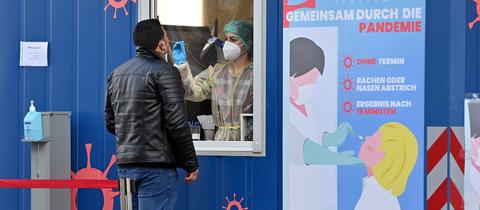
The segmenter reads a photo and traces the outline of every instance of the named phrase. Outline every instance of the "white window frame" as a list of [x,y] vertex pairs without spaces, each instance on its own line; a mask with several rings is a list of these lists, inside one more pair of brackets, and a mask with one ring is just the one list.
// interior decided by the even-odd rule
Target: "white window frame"
[[[254,87],[254,104],[253,108],[254,118],[254,124],[253,141],[194,141],[194,144],[197,154],[201,156],[239,156],[262,157],[266,157],[266,140],[265,136],[266,112],[265,106],[266,102],[266,87],[265,89],[266,79],[265,75],[266,69],[266,1],[262,0],[253,0],[254,8],[253,22],[254,32],[254,54],[253,58],[254,66],[254,77],[253,81]],[[156,10],[156,0],[141,1],[138,1],[138,21],[150,18],[155,18]]]

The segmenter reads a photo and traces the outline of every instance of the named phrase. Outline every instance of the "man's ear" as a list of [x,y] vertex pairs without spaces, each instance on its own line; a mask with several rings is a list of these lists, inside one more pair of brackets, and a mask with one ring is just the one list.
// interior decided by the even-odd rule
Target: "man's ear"
[[167,42],[166,44],[165,40],[160,40],[158,43],[157,47],[157,51],[161,53],[162,54],[166,54],[167,52]]

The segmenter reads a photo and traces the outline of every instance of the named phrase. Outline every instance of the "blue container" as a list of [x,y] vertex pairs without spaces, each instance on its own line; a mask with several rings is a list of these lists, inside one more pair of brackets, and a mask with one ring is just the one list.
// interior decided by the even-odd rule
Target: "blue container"
[[33,100],[32,103],[31,107],[30,105],[30,110],[27,114],[24,119],[24,139],[27,141],[31,141],[36,140],[34,141],[39,141],[43,139],[43,133],[42,116],[41,112],[37,112],[34,106],[33,105]]

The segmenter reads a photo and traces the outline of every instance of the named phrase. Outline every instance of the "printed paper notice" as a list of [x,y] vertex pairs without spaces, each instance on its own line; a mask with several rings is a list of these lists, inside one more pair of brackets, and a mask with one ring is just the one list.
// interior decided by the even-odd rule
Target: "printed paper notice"
[[48,42],[23,42],[23,40],[20,44],[20,66],[30,66],[43,67],[48,66]]

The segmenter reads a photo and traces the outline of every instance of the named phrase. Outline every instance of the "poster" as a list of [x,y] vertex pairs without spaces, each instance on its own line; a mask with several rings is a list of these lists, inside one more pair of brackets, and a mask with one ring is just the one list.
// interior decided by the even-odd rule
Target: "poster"
[[465,100],[465,124],[465,159],[464,192],[464,204],[465,210],[476,210],[480,209],[480,99],[478,98],[478,94],[474,94],[475,97]]
[[283,37],[283,210],[345,210],[424,209],[424,141],[425,17],[425,0],[402,1],[398,0],[284,0]]

